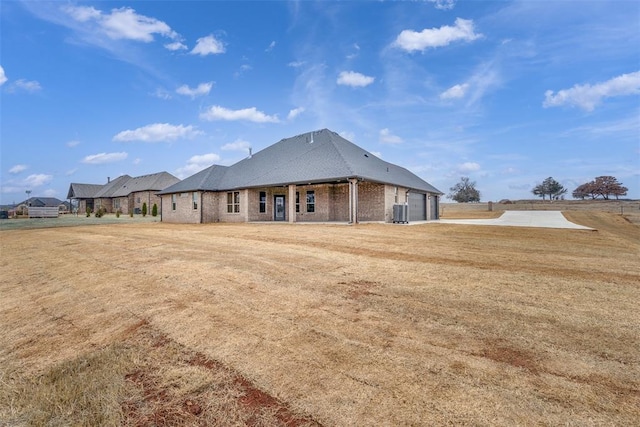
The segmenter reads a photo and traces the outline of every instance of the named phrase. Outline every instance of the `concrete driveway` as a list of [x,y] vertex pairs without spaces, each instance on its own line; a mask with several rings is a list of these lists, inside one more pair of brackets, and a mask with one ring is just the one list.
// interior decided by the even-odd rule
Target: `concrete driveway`
[[587,227],[570,222],[564,217],[560,211],[505,211],[499,218],[491,219],[440,219],[439,223],[478,225],[505,226],[528,227],[553,228],[592,230],[594,229]]

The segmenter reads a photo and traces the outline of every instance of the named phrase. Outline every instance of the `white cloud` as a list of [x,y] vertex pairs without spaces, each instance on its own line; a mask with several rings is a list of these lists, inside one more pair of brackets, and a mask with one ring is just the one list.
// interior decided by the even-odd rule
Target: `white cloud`
[[23,181],[23,185],[27,187],[38,187],[48,183],[53,179],[53,175],[41,174],[31,174]]
[[464,162],[466,163],[459,164],[457,168],[458,173],[459,172],[472,172],[480,170],[481,167],[478,163],[474,162]]
[[150,95],[152,95],[158,98],[166,100],[172,99],[172,97],[170,93],[164,89],[160,88],[157,88],[155,92]]
[[251,148],[251,144],[249,142],[239,139],[232,143],[228,143],[224,145],[221,149],[227,151],[247,151]]
[[212,106],[207,110],[199,115],[200,119],[209,121],[222,120],[230,121],[243,120],[259,123],[278,123],[279,121],[277,115],[269,116],[253,107],[239,110],[230,110],[220,106]]
[[193,99],[198,96],[208,95],[213,85],[213,82],[209,82],[205,83],[201,83],[195,88],[191,88],[186,84],[179,87],[176,91],[179,94],[189,96]]
[[155,33],[172,39],[178,39],[181,37],[164,22],[154,18],[138,14],[133,9],[125,7],[111,10],[111,13],[106,14],[99,10],[92,7],[80,6],[66,6],[62,9],[76,21],[85,23],[93,21],[98,25],[98,29],[112,39],[124,39],[145,42],[153,42]]
[[187,48],[187,46],[181,42],[177,41],[175,42],[169,43],[164,45],[165,48],[172,51],[182,50],[186,50]]
[[272,41],[265,51],[268,52],[272,51],[275,47],[276,46],[276,42],[274,41]]
[[54,189],[48,189],[44,191],[43,194],[44,197],[56,197],[58,193],[58,191]]
[[290,67],[294,68],[298,68],[303,66],[307,63],[304,61],[293,61],[286,64]]
[[220,54],[225,52],[225,48],[222,42],[216,39],[212,34],[208,36],[197,39],[196,46],[192,49],[191,54],[198,54],[204,56],[211,54]]
[[39,82],[35,81],[28,81],[24,79],[19,79],[14,82],[11,86],[11,91],[20,90],[24,90],[28,92],[33,93],[41,90],[42,89]]
[[607,81],[593,85],[576,85],[569,89],[560,90],[556,94],[551,90],[545,91],[545,100],[543,104],[544,108],[566,105],[576,106],[587,111],[593,111],[595,108],[604,98],[637,94],[640,94],[640,71],[631,73],[625,74],[613,78]]
[[142,159],[138,158],[137,158],[132,161],[133,166],[134,165],[139,165],[142,161]]
[[26,165],[20,164],[16,164],[18,165],[15,165],[9,169],[9,173],[13,174],[17,174],[22,172],[28,168]]
[[72,168],[74,169],[71,169],[65,172],[65,176],[70,176],[76,173],[78,169],[76,168]]
[[354,142],[355,140],[355,135],[353,132],[349,131],[343,131],[339,132],[339,135],[345,139],[351,142]]
[[66,146],[70,148],[73,148],[79,145],[81,142],[77,140],[71,140],[66,143]]
[[305,108],[303,107],[299,107],[289,111],[287,118],[288,120],[292,120],[296,118],[298,116],[305,111]]
[[379,140],[381,143],[388,144],[399,144],[403,142],[402,138],[396,135],[393,135],[389,129],[388,128],[384,128],[379,131]]
[[181,179],[183,179],[196,173],[220,161],[221,159],[219,155],[214,153],[207,153],[209,154],[197,155],[190,158],[185,166],[177,169],[176,172],[176,176]]
[[173,125],[166,123],[155,123],[138,128],[134,130],[126,130],[119,133],[113,137],[113,141],[134,141],[153,142],[172,141],[178,139],[191,138],[204,133],[196,129],[191,125],[187,126],[179,125]]
[[5,72],[2,66],[0,66],[0,86],[2,86],[8,79],[5,74]]
[[454,8],[455,4],[455,0],[426,0],[432,3],[434,3],[434,5],[437,9],[444,10],[449,10]]
[[398,47],[409,52],[418,51],[423,51],[428,48],[433,47],[433,48],[446,46],[456,41],[472,41],[482,37],[482,34],[475,33],[473,21],[460,18],[455,19],[455,26],[450,26],[446,25],[439,28],[425,29],[420,32],[409,30],[403,30],[398,36],[394,44]]
[[463,84],[458,84],[453,86],[440,94],[440,99],[444,100],[453,99],[458,99],[464,97],[469,87],[468,82]]
[[124,152],[117,152],[113,153],[102,153],[86,156],[82,161],[82,163],[89,164],[102,164],[115,162],[123,160],[128,157],[128,153]]
[[350,71],[344,71],[339,74],[337,81],[337,84],[355,87],[364,87],[369,85],[373,83],[376,78],[368,76],[356,72]]
[[382,153],[377,151],[372,151],[371,154],[372,154],[379,158],[382,158]]

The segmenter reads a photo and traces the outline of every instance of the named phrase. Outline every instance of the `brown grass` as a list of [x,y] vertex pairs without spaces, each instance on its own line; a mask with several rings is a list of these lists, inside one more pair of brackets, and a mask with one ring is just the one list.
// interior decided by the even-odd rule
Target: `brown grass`
[[373,224],[354,226],[263,224],[172,225],[157,223],[0,232],[0,424],[61,425],[366,425],[457,424],[632,425],[640,418],[640,271],[640,229],[616,213],[577,211],[568,213],[570,220],[599,229],[594,231],[430,224],[407,226]]

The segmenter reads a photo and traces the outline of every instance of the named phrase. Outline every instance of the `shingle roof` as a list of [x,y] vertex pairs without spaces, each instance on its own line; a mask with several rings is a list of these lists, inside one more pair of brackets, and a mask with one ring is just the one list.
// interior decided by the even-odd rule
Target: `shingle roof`
[[122,182],[117,186],[109,197],[124,197],[134,192],[147,191],[157,191],[162,190],[180,181],[179,179],[172,175],[166,172],[161,172],[154,174],[147,175],[131,178]]
[[331,182],[353,178],[400,186],[415,190],[443,194],[439,190],[406,169],[383,160],[327,129],[323,129],[282,140],[229,167],[213,166],[198,173],[173,186],[167,188],[158,194],[166,194],[184,191],[206,190],[213,191],[222,191],[234,189],[280,185]]
[[96,198],[109,198],[114,197],[114,193],[118,190],[118,188],[131,179],[133,179],[128,175],[123,175],[110,181],[102,186],[101,190],[93,197]]
[[97,193],[103,188],[104,185],[92,184],[71,183],[67,196],[68,199],[81,199],[94,198]]
[[24,204],[28,206],[41,207],[57,207],[63,204],[64,202],[56,198],[52,197],[32,197],[19,204]]
[[132,178],[128,175],[123,175],[103,185],[71,183],[67,197],[76,199],[95,198],[102,198],[125,197],[134,192],[147,191],[156,191],[161,190],[180,181],[178,178],[166,172],[161,172]]

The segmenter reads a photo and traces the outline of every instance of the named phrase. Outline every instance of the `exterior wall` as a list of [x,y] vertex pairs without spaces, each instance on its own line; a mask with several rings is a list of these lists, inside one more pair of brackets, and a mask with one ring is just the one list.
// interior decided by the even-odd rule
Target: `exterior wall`
[[117,197],[119,198],[114,198],[112,202],[112,207],[114,214],[118,209],[124,215],[128,215],[129,213],[129,198],[127,197]]
[[104,208],[107,213],[111,213],[113,212],[112,207],[112,199],[110,198],[97,198],[99,199],[94,199],[94,212],[101,208],[101,207]]
[[385,221],[385,185],[381,184],[366,182],[358,182],[358,221]]
[[[155,194],[156,193],[155,189],[150,191],[144,191],[131,193],[128,198],[128,209],[129,209],[135,213],[137,208],[141,213],[143,204],[146,203],[147,205],[147,214],[151,215],[151,211],[154,204],[157,204],[158,208],[158,213],[161,214],[161,202],[160,197]],[[121,211],[122,209],[122,203],[121,205]]]
[[344,183],[342,184],[337,184],[331,185],[329,193],[329,202],[330,206],[329,221],[344,222],[349,222],[349,183]]
[[227,213],[227,192],[222,192],[218,193],[217,213],[220,222],[247,222],[248,220],[249,199],[248,198],[249,190],[245,189],[246,190],[235,190],[230,192],[239,192],[240,200],[240,213]]
[[385,185],[385,202],[384,213],[385,217],[384,222],[393,222],[393,204],[404,204],[408,202],[407,195],[407,188],[389,185]]
[[158,207],[159,213],[161,204],[162,204],[162,221],[172,223],[200,223],[203,206],[202,199],[203,197],[201,192],[197,192],[197,208],[194,210],[193,203],[193,192],[187,192],[183,193],[176,193],[176,209],[174,210],[172,206],[172,194],[163,195],[158,203]]

